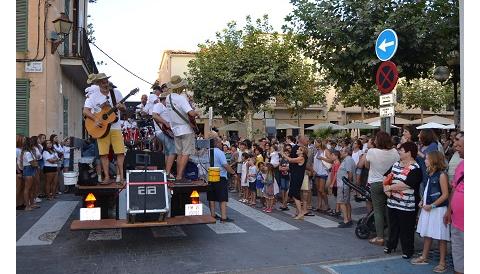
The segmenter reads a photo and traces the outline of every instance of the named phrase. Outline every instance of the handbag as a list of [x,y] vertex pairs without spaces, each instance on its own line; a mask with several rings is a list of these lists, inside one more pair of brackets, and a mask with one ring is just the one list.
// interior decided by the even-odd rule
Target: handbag
[[36,158],[35,154],[30,151],[31,155],[32,155],[33,159],[30,163],[32,167],[36,168],[39,167],[38,160]]

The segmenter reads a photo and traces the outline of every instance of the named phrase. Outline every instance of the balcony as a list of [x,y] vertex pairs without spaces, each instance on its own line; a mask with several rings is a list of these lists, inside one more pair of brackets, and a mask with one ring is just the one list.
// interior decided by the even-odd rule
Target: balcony
[[82,89],[86,87],[86,81],[89,73],[99,73],[89,45],[86,30],[82,28],[74,28],[69,38],[58,49],[61,59],[60,63],[63,71],[68,77],[72,79],[76,86]]

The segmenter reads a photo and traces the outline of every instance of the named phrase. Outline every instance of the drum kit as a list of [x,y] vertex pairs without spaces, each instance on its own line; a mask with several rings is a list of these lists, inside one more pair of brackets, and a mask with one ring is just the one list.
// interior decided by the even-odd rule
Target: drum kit
[[137,114],[134,119],[130,119],[129,123],[122,124],[122,132],[124,140],[125,146],[130,150],[147,150],[154,151],[154,146],[155,132],[154,123],[153,119],[151,115],[145,115],[141,116]]

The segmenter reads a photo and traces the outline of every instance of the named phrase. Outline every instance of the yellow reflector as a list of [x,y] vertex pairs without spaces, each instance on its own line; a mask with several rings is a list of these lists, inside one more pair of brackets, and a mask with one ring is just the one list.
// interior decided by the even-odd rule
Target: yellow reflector
[[190,198],[199,198],[199,194],[195,189],[190,196]]
[[94,193],[89,193],[86,198],[85,201],[86,202],[91,202],[96,201],[96,199],[94,195],[92,194]]

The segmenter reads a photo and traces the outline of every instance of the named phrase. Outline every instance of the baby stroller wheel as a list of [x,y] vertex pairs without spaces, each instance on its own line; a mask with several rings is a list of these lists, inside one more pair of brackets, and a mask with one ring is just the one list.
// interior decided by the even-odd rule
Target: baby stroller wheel
[[355,231],[356,236],[361,239],[368,239],[368,238],[370,235],[370,230],[368,226],[364,224],[360,224],[356,226]]

